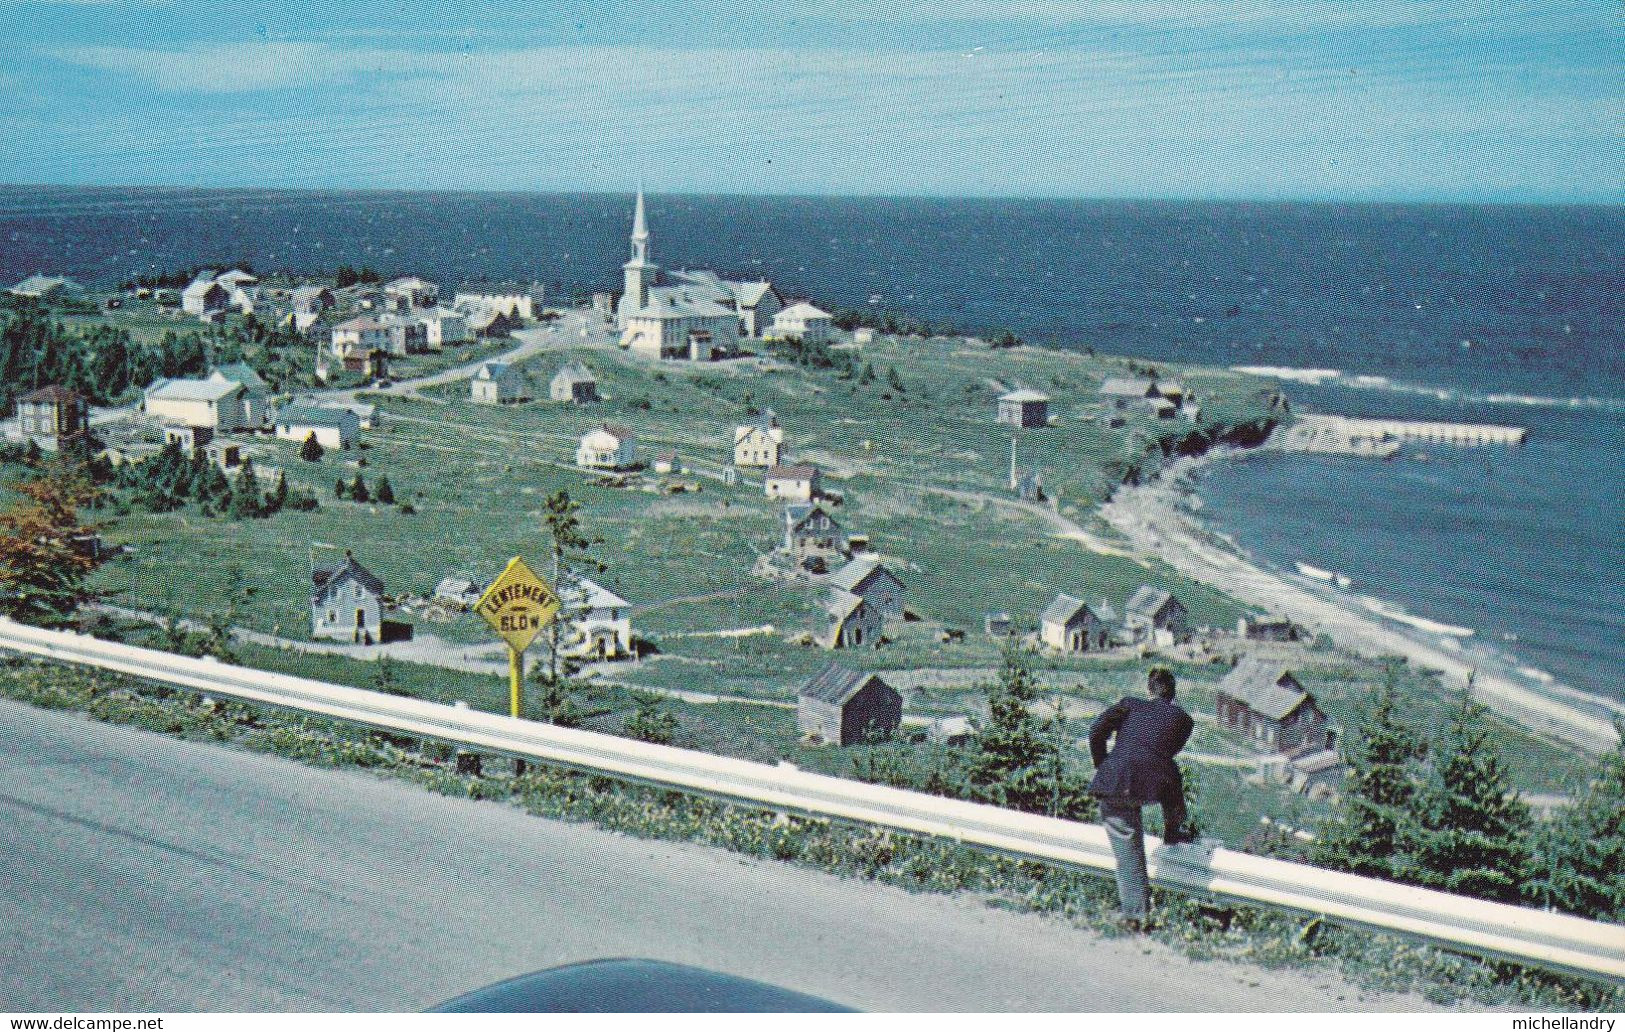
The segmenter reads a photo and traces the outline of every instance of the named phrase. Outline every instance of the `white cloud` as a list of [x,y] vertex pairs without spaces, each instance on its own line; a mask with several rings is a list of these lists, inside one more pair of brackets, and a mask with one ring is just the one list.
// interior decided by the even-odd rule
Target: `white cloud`
[[270,42],[200,47],[183,50],[161,50],[118,47],[86,47],[47,51],[48,55],[70,63],[137,78],[164,92],[231,93],[293,88],[340,82],[378,71],[371,51],[342,51],[318,43]]

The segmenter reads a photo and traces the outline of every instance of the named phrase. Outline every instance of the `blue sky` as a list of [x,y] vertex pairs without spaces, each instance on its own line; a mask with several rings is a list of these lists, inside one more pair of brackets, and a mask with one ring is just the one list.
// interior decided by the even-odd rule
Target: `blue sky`
[[165,0],[48,3],[0,1],[0,182],[623,191],[640,178],[661,192],[696,192],[1606,202],[1621,200],[1621,23],[1614,3],[1392,2],[1162,0],[1017,2],[852,0],[477,5],[353,2],[200,4]]

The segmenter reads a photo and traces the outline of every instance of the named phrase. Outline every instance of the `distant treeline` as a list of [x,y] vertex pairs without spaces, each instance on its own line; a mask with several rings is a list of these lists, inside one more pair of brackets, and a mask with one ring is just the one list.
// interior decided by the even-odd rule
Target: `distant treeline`
[[276,390],[301,378],[309,344],[299,335],[269,327],[249,317],[242,325],[216,328],[203,333],[167,331],[158,342],[136,343],[123,328],[102,326],[72,329],[50,317],[42,308],[16,308],[0,325],[0,414],[12,415],[17,397],[53,383],[78,392],[94,404],[109,404],[161,377],[203,376],[211,366],[244,361]]
[[[832,316],[833,325],[847,332],[862,326],[887,335],[928,338],[935,336],[972,336],[946,322],[934,322],[910,315],[886,311],[876,313],[844,308]],[[993,348],[1006,348],[1019,346],[1024,342],[1009,329],[1001,329],[987,339]]]
[[[239,261],[231,264],[190,266],[176,271],[143,275],[123,281],[120,285],[121,290],[132,290],[137,288],[160,289],[177,289],[185,287],[204,271],[223,271],[233,269],[257,275],[252,263]],[[375,284],[383,281],[382,275],[367,265],[357,269],[347,265],[341,265],[333,271],[318,270],[296,273],[285,269],[275,275],[288,279],[333,280],[340,289],[359,284]]]

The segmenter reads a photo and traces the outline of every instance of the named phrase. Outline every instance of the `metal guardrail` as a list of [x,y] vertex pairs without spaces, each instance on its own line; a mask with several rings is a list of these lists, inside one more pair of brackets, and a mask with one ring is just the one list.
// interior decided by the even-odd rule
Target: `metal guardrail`
[[[523,720],[114,643],[72,633],[44,630],[0,619],[0,649],[80,664],[208,693],[535,761],[802,815],[878,826],[1092,873],[1113,872],[1115,861],[1102,827],[768,765]],[[1450,948],[1625,984],[1625,927],[1438,892],[1228,850],[1158,844],[1148,855],[1149,872],[1154,884],[1322,917],[1334,922],[1408,936]]]

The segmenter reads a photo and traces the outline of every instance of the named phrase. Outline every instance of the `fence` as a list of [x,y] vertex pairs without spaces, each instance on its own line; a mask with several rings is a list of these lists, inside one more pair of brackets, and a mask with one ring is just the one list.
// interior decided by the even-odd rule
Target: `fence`
[[[217,695],[520,758],[800,815],[874,825],[1097,874],[1114,870],[1111,850],[1102,827],[805,772],[787,765],[773,766],[490,714],[114,643],[72,633],[43,630],[0,619],[0,649],[112,671]],[[1149,853],[1149,874],[1161,886],[1312,915],[1338,922],[1412,937],[1454,949],[1625,983],[1625,927],[1457,896],[1223,849],[1159,845]]]

